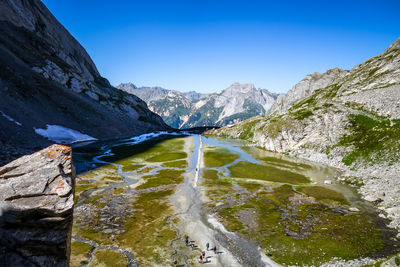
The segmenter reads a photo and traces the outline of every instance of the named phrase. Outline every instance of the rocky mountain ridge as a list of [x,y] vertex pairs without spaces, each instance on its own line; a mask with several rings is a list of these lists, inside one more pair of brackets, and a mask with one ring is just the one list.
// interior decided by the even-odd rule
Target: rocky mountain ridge
[[400,230],[400,188],[398,182],[400,173],[400,38],[381,54],[368,60],[348,71],[344,71],[337,69],[330,70],[323,74],[309,75],[292,89],[288,94],[280,97],[268,116],[258,116],[240,123],[232,127],[225,127],[210,133],[213,134],[248,140],[268,150],[286,153],[339,168],[343,171],[341,181],[359,185],[359,191],[366,200],[379,202],[378,207],[384,212],[380,215],[392,220],[390,226]]
[[269,111],[279,94],[270,93],[267,89],[258,89],[252,84],[245,84],[235,83],[223,90],[210,94],[202,94],[193,92],[182,93],[178,91],[165,89],[158,87],[146,87],[138,88],[131,83],[117,85],[117,88],[137,96],[147,102],[150,109],[161,116],[170,126],[177,128],[188,128],[207,125],[220,126],[226,125],[241,121],[256,115],[265,114]]
[[71,132],[76,132],[99,139],[105,139],[131,136],[154,130],[164,130],[169,128],[159,116],[150,111],[145,103],[137,97],[112,87],[106,79],[101,77],[95,65],[85,50],[56,19],[40,0],[5,0],[0,2],[0,96],[0,164],[24,154],[53,143],[38,133],[36,129],[45,129],[51,126],[59,126]]
[[312,74],[308,75],[285,94],[281,94],[278,98],[276,102],[271,109],[271,113],[283,114],[297,101],[309,96],[313,94],[315,90],[324,88],[338,80],[344,76],[349,72],[339,68],[335,68],[326,71],[325,73],[321,74],[317,72]]

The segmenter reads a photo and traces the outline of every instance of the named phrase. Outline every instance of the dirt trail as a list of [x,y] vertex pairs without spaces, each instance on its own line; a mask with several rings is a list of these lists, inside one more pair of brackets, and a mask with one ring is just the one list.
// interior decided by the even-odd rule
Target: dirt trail
[[[236,258],[215,238],[216,232],[204,223],[201,216],[202,203],[200,199],[200,194],[197,188],[200,166],[199,155],[202,154],[199,135],[186,138],[185,149],[190,156],[189,167],[185,175],[185,182],[178,189],[176,193],[170,199],[176,212],[172,217],[175,216],[181,219],[179,225],[175,225],[179,232],[180,240],[176,240],[176,247],[179,241],[184,244],[184,235],[188,235],[190,240],[195,245],[196,257],[195,266],[200,265],[197,260],[202,251],[206,251],[206,258],[209,256],[207,266],[240,266]],[[178,255],[183,252],[179,251],[177,257],[186,258],[186,263],[180,262],[178,264],[187,264],[190,258],[191,250],[183,250],[184,255]],[[207,251],[205,246],[208,241],[211,247],[215,245],[219,253],[215,254],[211,251]],[[195,149],[193,153],[189,150],[195,143]]]
[[[203,145],[202,136],[197,135],[186,138],[185,150],[189,155],[189,167],[185,175],[185,182],[178,189],[176,193],[170,198],[176,213],[169,218],[173,228],[176,229],[179,237],[170,244],[175,251],[174,257],[184,259],[179,264],[189,265],[191,251],[179,249],[179,245],[184,243],[184,236],[188,235],[194,244],[198,246],[194,265],[198,266],[202,265],[198,261],[201,251],[206,251],[206,256],[208,261],[206,266],[279,266],[261,252],[259,247],[255,244],[238,236],[234,233],[227,231],[221,223],[211,214],[204,214],[202,208],[203,203],[202,188],[199,183],[202,164]],[[208,241],[211,247],[216,246],[218,253],[207,251],[205,246]],[[177,226],[171,222],[173,217],[178,217],[180,222]],[[194,144],[194,152],[189,151]]]

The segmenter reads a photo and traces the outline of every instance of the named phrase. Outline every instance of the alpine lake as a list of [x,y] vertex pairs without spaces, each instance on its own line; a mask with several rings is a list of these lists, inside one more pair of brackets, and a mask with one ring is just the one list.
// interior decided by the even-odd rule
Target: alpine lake
[[[239,141],[217,139],[195,134],[175,134],[159,134],[140,143],[135,138],[76,145],[73,149],[74,164],[77,171],[74,219],[72,235],[71,266],[183,266],[200,266],[199,256],[205,249],[207,266],[304,266],[317,266],[329,262],[362,258],[381,258],[398,253],[400,249],[400,242],[395,239],[396,232],[386,227],[372,204],[362,200],[357,193],[356,187],[336,182],[340,172],[335,169],[264,150]],[[217,248],[217,253],[206,251],[206,242]],[[185,240],[186,235],[190,241],[188,245]]]

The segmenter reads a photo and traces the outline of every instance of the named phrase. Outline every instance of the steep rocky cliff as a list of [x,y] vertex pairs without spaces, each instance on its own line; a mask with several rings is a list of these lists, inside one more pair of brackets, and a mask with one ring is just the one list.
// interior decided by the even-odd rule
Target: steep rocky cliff
[[117,88],[136,95],[147,102],[150,109],[161,116],[171,126],[177,128],[188,128],[200,126],[222,126],[239,122],[250,117],[268,113],[270,109],[275,102],[278,94],[271,93],[267,90],[263,89],[258,89],[252,84],[245,84],[235,83],[223,90],[207,95],[194,92],[182,93],[178,91],[168,90],[158,87],[147,87],[137,88],[131,83],[120,84]]
[[38,133],[37,129],[48,129],[47,125],[63,126],[58,128],[78,132],[99,139],[115,138],[135,135],[150,131],[169,128],[159,116],[150,111],[145,103],[137,97],[112,87],[107,80],[101,77],[90,57],[84,49],[53,16],[40,0],[1,0],[0,5],[0,152],[0,165],[5,162],[20,155],[52,143]]
[[325,73],[321,74],[317,72],[306,76],[306,77],[294,86],[287,94],[283,94],[279,96],[276,102],[272,107],[270,113],[283,114],[291,107],[293,103],[299,100],[309,96],[314,93],[315,90],[324,88],[344,76],[349,72],[338,68],[334,68],[326,71]]
[[362,185],[360,191],[366,199],[373,201],[380,201],[380,207],[386,211],[386,216],[393,220],[391,226],[400,228],[400,188],[398,182],[400,174],[400,38],[381,54],[368,60],[349,71],[342,71],[338,69],[330,70],[323,74],[317,74],[309,75],[284,96],[280,97],[269,116],[261,116],[249,119],[232,127],[226,127],[214,132],[214,134],[240,138],[252,141],[269,150],[287,153],[340,168],[344,171],[341,179],[351,183]]
[[59,145],[53,145],[31,155],[22,157],[0,168],[0,266],[69,266],[70,245],[74,199],[75,173],[71,157],[71,148]]

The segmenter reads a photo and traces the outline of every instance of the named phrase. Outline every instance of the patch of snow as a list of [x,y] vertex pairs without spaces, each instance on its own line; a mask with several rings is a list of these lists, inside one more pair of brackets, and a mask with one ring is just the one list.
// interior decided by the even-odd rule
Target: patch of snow
[[5,118],[10,121],[15,123],[16,124],[20,126],[21,126],[23,125],[19,122],[13,119],[13,118],[6,114],[2,111],[0,109],[0,114]]
[[78,131],[72,129],[57,125],[46,125],[47,129],[34,128],[34,131],[38,134],[54,142],[68,144],[80,141],[97,140],[97,139],[88,135],[82,133]]

